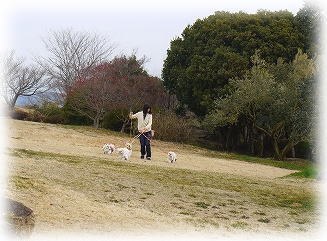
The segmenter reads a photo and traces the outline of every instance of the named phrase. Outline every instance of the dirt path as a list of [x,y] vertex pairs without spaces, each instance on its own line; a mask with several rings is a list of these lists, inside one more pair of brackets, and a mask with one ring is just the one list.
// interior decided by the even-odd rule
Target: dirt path
[[[109,137],[104,133],[95,133],[91,130],[75,129],[69,129],[55,125],[31,122],[26,122],[14,120],[9,120],[10,131],[9,142],[11,147],[16,148],[47,152],[75,155],[95,157],[107,157],[102,152],[102,146],[106,143],[112,143],[118,146],[124,146],[124,143],[131,140],[127,138],[111,136]],[[153,165],[180,168],[194,170],[199,170],[212,171],[221,173],[269,179],[285,176],[295,171],[280,168],[257,164],[244,162],[236,160],[211,158],[202,155],[193,150],[188,150],[182,149],[182,145],[158,141],[154,141],[153,146],[153,160],[150,162],[142,162],[139,158],[139,144],[137,139],[133,144],[133,153],[130,162],[135,163],[141,163],[147,165]],[[173,165],[167,162],[167,155],[168,151],[175,151],[178,156],[178,162]],[[120,160],[119,155],[116,160]]]

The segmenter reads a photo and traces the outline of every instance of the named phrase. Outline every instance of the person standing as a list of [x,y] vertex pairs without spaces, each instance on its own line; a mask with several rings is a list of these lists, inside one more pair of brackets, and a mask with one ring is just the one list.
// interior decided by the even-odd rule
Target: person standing
[[150,141],[152,136],[151,125],[152,127],[152,116],[151,107],[147,104],[145,104],[142,111],[140,111],[135,114],[134,115],[131,111],[129,116],[131,120],[132,119],[137,119],[138,121],[138,130],[141,134],[139,138],[140,138],[141,150],[140,149],[141,155],[141,159],[144,159],[145,155],[147,160],[151,160],[151,145]]

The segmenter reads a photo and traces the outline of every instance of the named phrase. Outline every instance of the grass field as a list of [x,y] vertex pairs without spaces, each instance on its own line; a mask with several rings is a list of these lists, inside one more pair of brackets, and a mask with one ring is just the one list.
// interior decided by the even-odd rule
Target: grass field
[[[128,136],[103,130],[96,130],[86,127],[75,127],[9,120],[10,126],[9,173],[8,196],[22,202],[34,210],[37,220],[35,231],[68,230],[76,229],[110,231],[116,230],[123,231],[175,230],[183,232],[187,230],[214,230],[228,232],[239,231],[284,232],[311,231],[315,229],[318,215],[317,201],[318,197],[317,180],[305,177],[311,177],[310,165],[304,161],[292,162],[285,164],[272,160],[215,152],[192,146],[158,141],[153,143],[154,157],[152,162],[144,162],[139,159],[138,146],[134,143],[131,161],[122,161],[116,154],[104,155],[101,151],[102,144],[109,142],[120,145],[129,140]],[[177,164],[167,163],[166,150],[175,150],[178,156]]]

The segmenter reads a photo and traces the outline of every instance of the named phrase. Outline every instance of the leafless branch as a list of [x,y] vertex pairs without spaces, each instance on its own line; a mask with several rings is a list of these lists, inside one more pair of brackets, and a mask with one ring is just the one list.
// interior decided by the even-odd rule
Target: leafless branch
[[109,43],[109,41],[105,38],[96,34],[92,34],[87,32],[78,32],[67,29],[69,30],[55,31],[50,32],[50,36],[45,40],[43,40],[45,47],[49,53],[49,57],[42,57],[37,59],[37,61],[47,74],[53,81],[53,87],[58,94],[64,99],[75,80],[85,78],[89,70],[107,60],[108,60],[114,49],[114,45]]
[[3,80],[2,95],[7,103],[11,109],[14,107],[19,96],[32,96],[38,94],[45,93],[48,89],[48,81],[45,77],[45,72],[38,66],[32,65],[26,66],[23,58],[16,57],[13,51],[7,56],[2,59],[3,69]]

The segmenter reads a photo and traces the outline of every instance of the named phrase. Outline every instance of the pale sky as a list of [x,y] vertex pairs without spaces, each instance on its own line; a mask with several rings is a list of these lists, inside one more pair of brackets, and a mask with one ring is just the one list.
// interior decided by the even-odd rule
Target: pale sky
[[2,7],[3,24],[6,28],[7,43],[5,49],[15,49],[16,53],[30,59],[34,56],[47,55],[41,39],[47,37],[50,30],[59,30],[68,28],[99,33],[107,36],[117,45],[116,53],[124,52],[129,53],[134,49],[138,49],[139,55],[146,55],[150,60],[145,66],[150,74],[160,77],[163,63],[171,40],[180,35],[183,30],[188,24],[192,24],[199,18],[207,17],[217,11],[224,11],[235,12],[242,11],[254,14],[258,9],[265,9],[274,11],[287,9],[295,14],[304,4],[304,0],[297,0],[253,1],[249,0],[243,1],[230,0],[226,1],[211,1],[207,0],[195,1],[191,0],[159,1],[148,1],[144,0],[134,1],[102,1],[98,0],[88,1],[68,1],[69,5],[63,1],[30,1],[11,1]]

